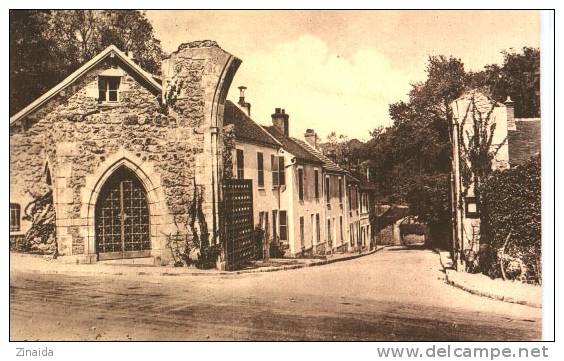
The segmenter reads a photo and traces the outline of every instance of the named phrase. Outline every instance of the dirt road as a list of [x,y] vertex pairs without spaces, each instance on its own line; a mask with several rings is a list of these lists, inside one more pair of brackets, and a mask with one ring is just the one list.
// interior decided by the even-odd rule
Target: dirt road
[[42,275],[12,272],[10,283],[11,318],[10,335],[12,340],[533,340],[541,338],[541,310],[475,296],[445,284],[437,255],[431,251],[395,247],[358,259],[323,266],[277,272],[220,276],[139,276],[134,278],[121,276],[91,277],[56,275]]

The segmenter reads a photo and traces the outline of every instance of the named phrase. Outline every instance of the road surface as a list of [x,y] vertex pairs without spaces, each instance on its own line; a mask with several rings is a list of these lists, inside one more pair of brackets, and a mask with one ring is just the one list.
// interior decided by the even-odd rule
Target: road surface
[[541,310],[520,305],[506,303],[476,296],[445,284],[437,253],[427,250],[392,247],[366,257],[322,266],[276,272],[215,276],[103,276],[45,275],[11,272],[10,287],[10,340],[390,340],[537,340],[541,338]]

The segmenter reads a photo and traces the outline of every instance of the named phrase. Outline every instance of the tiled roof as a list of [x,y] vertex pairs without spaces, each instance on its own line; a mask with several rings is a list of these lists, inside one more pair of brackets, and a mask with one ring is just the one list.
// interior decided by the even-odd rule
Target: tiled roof
[[351,172],[351,176],[355,177],[358,181],[360,184],[360,189],[365,190],[376,190],[376,184],[373,183],[367,180],[366,176],[360,172],[356,171],[357,172]]
[[330,159],[324,155],[321,151],[317,150],[306,142],[292,137],[293,140],[310,153],[317,158],[323,162],[323,166],[326,170],[330,172],[341,173],[348,173],[340,167]]
[[235,139],[242,141],[246,141],[276,148],[281,147],[281,144],[269,134],[266,130],[256,123],[241,109],[231,101],[227,100],[225,104],[224,117],[224,125],[234,125]]
[[540,153],[541,143],[541,125],[540,118],[532,118],[528,119],[515,119],[516,123],[516,130],[512,130],[508,131],[508,139],[509,161],[510,165],[512,166],[524,163],[531,157]]
[[283,149],[292,154],[299,160],[306,162],[322,164],[322,161],[313,155],[296,142],[295,140],[285,135],[273,126],[267,126],[269,127],[264,127],[276,140],[282,144]]

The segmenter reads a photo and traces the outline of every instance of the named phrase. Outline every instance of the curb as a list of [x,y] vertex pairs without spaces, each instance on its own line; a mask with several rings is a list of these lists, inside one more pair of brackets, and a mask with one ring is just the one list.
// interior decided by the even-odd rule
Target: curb
[[452,286],[467,292],[471,294],[496,300],[504,302],[523,305],[534,308],[542,308],[542,303],[531,302],[497,294],[493,294],[488,292],[480,291],[480,290],[463,284],[452,279],[452,277],[449,278],[449,272],[456,272],[456,271],[448,269],[445,265],[446,262],[443,262],[443,257],[438,249],[434,251],[438,253],[440,263],[445,273],[446,283]]
[[68,269],[63,271],[55,270],[21,269],[22,272],[37,274],[55,274],[85,276],[98,276],[102,275],[109,276],[170,276],[174,277],[189,276],[230,276],[244,274],[284,271],[309,267],[319,266],[344,261],[351,260],[366,256],[371,255],[385,248],[385,246],[362,254],[356,254],[335,259],[330,259],[320,260],[308,263],[287,265],[286,266],[269,268],[260,268],[247,270],[231,271],[203,270],[185,270],[181,272],[170,272],[176,268],[166,270],[153,272],[149,271],[134,271],[129,269],[123,273],[123,269],[110,271],[104,271],[101,267],[93,271],[76,270]]

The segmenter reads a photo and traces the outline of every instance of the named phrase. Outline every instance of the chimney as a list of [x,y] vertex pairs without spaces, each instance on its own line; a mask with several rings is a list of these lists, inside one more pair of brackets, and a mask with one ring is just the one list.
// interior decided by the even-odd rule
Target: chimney
[[504,103],[506,107],[507,119],[507,129],[510,130],[516,130],[516,125],[514,115],[514,103],[511,99],[509,95]]
[[289,115],[285,113],[285,109],[279,108],[275,108],[275,113],[271,115],[272,119],[272,123],[276,129],[284,134],[284,135],[289,136]]
[[251,116],[251,104],[245,101],[245,90],[248,88],[245,86],[239,86],[238,88],[240,91],[240,95],[238,103],[246,112],[249,117]]
[[307,143],[313,147],[313,148],[318,149],[318,139],[317,135],[314,130],[315,129],[307,129],[304,135],[304,137]]

